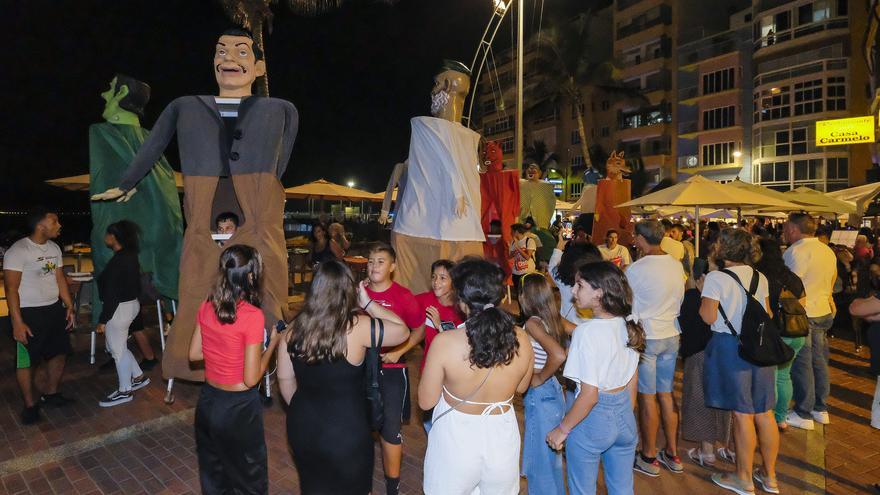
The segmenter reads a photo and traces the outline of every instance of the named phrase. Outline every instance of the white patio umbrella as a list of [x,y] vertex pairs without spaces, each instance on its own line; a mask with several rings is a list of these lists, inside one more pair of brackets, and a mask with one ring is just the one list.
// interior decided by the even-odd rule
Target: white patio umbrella
[[[767,207],[797,208],[793,203],[783,200],[741,189],[714,181],[695,175],[685,181],[653,193],[648,194],[616,206],[621,207],[644,206],[677,206],[694,208],[694,218],[700,218],[700,207],[716,208]],[[699,222],[696,222],[695,237],[695,247],[699,254]]]
[[[90,174],[84,174],[80,175],[51,179],[45,181],[47,184],[73,191],[89,191],[90,183]],[[183,181],[181,172],[174,172],[175,181],[178,192],[183,192]]]

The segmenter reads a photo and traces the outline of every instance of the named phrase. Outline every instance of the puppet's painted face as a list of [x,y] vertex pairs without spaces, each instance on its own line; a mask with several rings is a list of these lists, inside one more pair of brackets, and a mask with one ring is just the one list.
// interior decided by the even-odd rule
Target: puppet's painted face
[[105,107],[101,117],[108,121],[114,121],[113,117],[127,111],[123,109],[119,106],[120,101],[128,95],[128,87],[125,85],[119,85],[117,88],[117,79],[115,76],[110,83],[109,89],[101,94],[102,99],[105,101]]
[[536,164],[533,163],[528,166],[526,170],[526,176],[528,180],[533,181],[539,181],[542,177],[542,173],[540,167]]
[[218,39],[213,60],[216,80],[221,91],[240,91],[244,90],[249,94],[252,85],[256,78],[265,74],[265,64],[262,60],[257,61],[253,49],[253,41],[245,36],[239,36],[223,35]]

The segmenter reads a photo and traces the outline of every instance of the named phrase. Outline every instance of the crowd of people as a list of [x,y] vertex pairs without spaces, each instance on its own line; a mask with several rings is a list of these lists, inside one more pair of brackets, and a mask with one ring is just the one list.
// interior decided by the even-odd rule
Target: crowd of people
[[[601,463],[608,493],[632,493],[635,475],[654,477],[689,469],[681,457],[704,469],[728,462],[734,471],[710,475],[716,485],[739,494],[779,493],[776,466],[782,431],[829,423],[829,330],[842,320],[856,328],[880,320],[880,263],[874,257],[876,238],[869,232],[861,233],[854,248],[829,245],[830,232],[807,213],[792,213],[781,227],[758,222],[727,227],[709,222],[697,250],[689,228],[667,221],[643,220],[635,223],[633,247],[619,244],[620,232],[610,230],[597,247],[582,228],[566,240],[559,230],[555,246],[533,234],[533,225],[514,224],[508,254],[511,272],[486,259],[436,260],[431,267],[431,291],[415,295],[395,281],[396,253],[390,245],[376,242],[369,250],[366,279],[360,282],[341,258],[348,242],[337,226],[316,225],[312,230],[314,273],[302,310],[286,327],[267,327],[259,302],[263,262],[257,249],[235,243],[222,249],[215,286],[198,311],[198,324],[189,349],[190,361],[204,363],[205,377],[196,409],[195,426],[200,478],[204,493],[265,493],[269,486],[262,406],[255,387],[275,361],[279,388],[287,408],[287,435],[303,493],[363,494],[371,492],[375,433],[380,444],[387,494],[399,493],[403,448],[402,423],[412,417],[410,399],[415,394],[427,437],[423,482],[424,493],[518,493],[522,474],[532,494],[596,493]],[[31,235],[14,244],[5,255],[4,278],[17,350],[17,377],[24,400],[23,424],[38,421],[40,405],[63,407],[69,400],[58,392],[73,322],[72,305],[58,247],[52,241],[61,229],[56,214],[40,210],[29,217]],[[98,320],[118,372],[118,387],[100,405],[107,407],[127,402],[150,381],[125,345],[139,309],[138,229],[130,221],[108,226],[105,242],[115,254],[96,283],[103,308]],[[785,360],[763,365],[743,350],[754,320],[767,321],[767,340],[777,339]],[[412,391],[406,357],[417,345],[422,347],[418,390]],[[33,368],[45,360],[49,379],[39,398],[33,387]],[[500,307],[509,283],[516,287],[517,315]],[[521,436],[513,404],[516,394],[523,394],[525,429]],[[683,358],[680,404],[675,395],[677,358]],[[880,383],[872,414],[872,426],[880,429]],[[237,218],[217,218],[217,231],[233,229]],[[866,334],[878,350],[880,327]],[[680,437],[700,445],[683,451],[678,444]],[[873,352],[872,371],[880,372],[879,352]]]

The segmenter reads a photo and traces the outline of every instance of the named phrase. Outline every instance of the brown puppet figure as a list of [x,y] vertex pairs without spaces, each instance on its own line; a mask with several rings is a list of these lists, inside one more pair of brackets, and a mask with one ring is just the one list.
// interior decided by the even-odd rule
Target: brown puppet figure
[[631,183],[629,179],[624,179],[622,175],[631,173],[624,160],[624,152],[612,152],[606,163],[606,178],[598,181],[592,237],[594,241],[604,239],[608,229],[614,229],[618,231],[620,244],[626,246],[632,245],[633,239],[633,226],[630,218],[631,213],[629,208],[618,208],[614,206],[631,200]]
[[221,212],[235,212],[241,221],[237,231],[224,245],[243,244],[255,247],[263,258],[262,306],[268,327],[287,314],[287,258],[283,227],[284,192],[280,179],[286,169],[298,129],[298,112],[292,103],[279,99],[251,95],[254,79],[266,73],[261,49],[254,43],[249,32],[239,29],[229,29],[220,36],[215,47],[213,67],[219,90],[218,96],[185,96],[172,101],[162,113],[117,187],[93,196],[93,200],[127,201],[135,192],[135,186],[149,172],[176,132],[184,184],[184,208],[186,227],[180,264],[179,309],[169,336],[162,363],[163,377],[204,381],[204,370],[190,366],[188,348],[195,326],[197,309],[208,294],[216,278],[221,248],[211,238],[214,219]]

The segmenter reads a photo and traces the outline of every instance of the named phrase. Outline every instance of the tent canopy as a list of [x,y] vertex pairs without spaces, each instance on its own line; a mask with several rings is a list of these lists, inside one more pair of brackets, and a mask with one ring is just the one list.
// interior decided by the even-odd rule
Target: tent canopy
[[285,194],[287,199],[308,199],[331,200],[337,201],[341,200],[356,201],[376,201],[376,195],[369,192],[329,182],[324,179],[322,179],[302,185],[292,187],[285,189]]
[[857,207],[857,212],[863,216],[867,208],[878,194],[880,194],[880,182],[876,182],[837,191],[827,193],[826,196],[836,199],[855,203]]
[[619,207],[646,206],[685,206],[690,207],[705,206],[717,208],[758,207],[766,206],[798,209],[798,206],[788,201],[741,189],[696,175],[685,181],[653,193],[648,194],[616,206]]
[[782,194],[791,198],[792,201],[797,201],[802,203],[809,202],[819,205],[816,207],[805,207],[804,210],[819,213],[825,213],[844,214],[855,213],[857,209],[855,203],[834,198],[813,189],[805,187],[800,187]]
[[[81,174],[83,175],[72,176],[46,180],[45,182],[50,185],[73,191],[89,191],[90,181],[90,174]],[[179,192],[183,192],[183,180],[181,172],[174,172],[176,186],[178,191]]]

